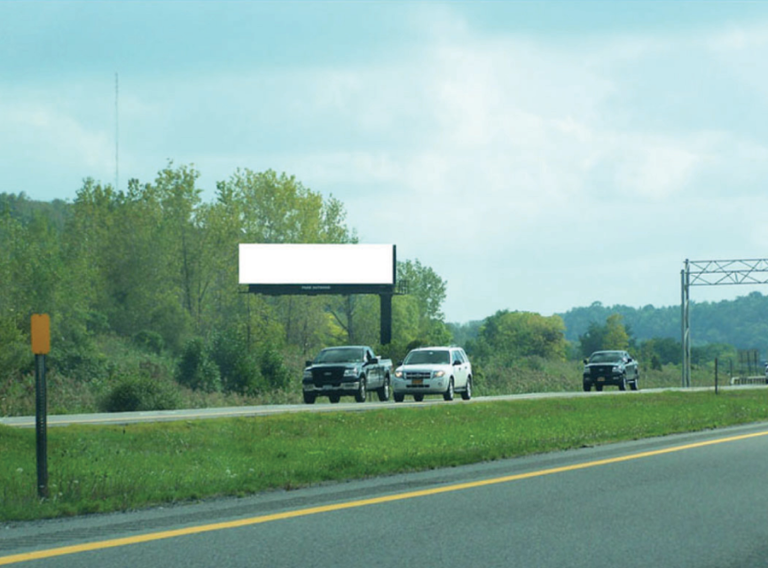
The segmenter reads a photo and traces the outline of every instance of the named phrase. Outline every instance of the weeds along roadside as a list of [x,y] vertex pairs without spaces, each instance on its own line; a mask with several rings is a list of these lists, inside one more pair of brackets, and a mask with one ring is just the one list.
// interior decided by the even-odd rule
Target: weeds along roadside
[[[174,365],[161,357],[137,356],[131,351],[116,357],[119,362],[108,376],[89,379],[62,376],[54,368],[48,371],[48,392],[49,414],[74,414],[113,411],[152,410],[167,410],[177,408],[204,408],[269,404],[301,404],[300,372],[296,371],[294,381],[287,388],[268,391],[256,396],[232,392],[207,392],[203,390],[193,390],[180,385],[173,380]],[[583,366],[579,361],[552,361],[537,357],[529,357],[510,367],[475,364],[474,390],[475,396],[488,396],[542,392],[582,391],[581,375]],[[27,374],[0,385],[0,416],[29,416],[35,413],[34,375]],[[660,370],[641,369],[640,388],[659,388],[680,387],[681,370],[679,365],[666,365]],[[714,369],[711,365],[692,369],[692,386],[714,386]],[[720,380],[727,383],[727,376]]]
[[714,394],[707,392],[627,393],[623,396],[603,396],[557,399],[445,404],[358,413],[302,413],[260,417],[119,426],[78,426],[50,429],[48,438],[50,499],[40,500],[36,496],[35,431],[0,427],[0,522],[125,510],[220,496],[241,496],[275,488],[289,489],[318,483],[451,466],[753,422],[768,421],[768,393],[761,389]]

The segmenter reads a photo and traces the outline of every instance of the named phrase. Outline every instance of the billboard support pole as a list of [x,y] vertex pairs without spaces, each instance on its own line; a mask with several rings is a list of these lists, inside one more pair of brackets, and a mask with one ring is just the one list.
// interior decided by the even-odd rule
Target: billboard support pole
[[391,343],[392,337],[392,301],[393,295],[391,294],[380,294],[380,341],[382,345],[387,345]]

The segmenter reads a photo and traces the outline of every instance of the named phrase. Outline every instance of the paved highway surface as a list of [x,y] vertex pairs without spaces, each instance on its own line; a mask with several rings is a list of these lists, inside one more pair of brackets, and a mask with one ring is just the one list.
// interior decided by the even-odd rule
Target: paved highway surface
[[83,568],[154,566],[181,567],[404,567],[590,567],[764,568],[768,561],[768,423],[425,472],[316,487],[288,492],[278,491],[240,499],[229,499],[139,512],[0,526],[0,565]]

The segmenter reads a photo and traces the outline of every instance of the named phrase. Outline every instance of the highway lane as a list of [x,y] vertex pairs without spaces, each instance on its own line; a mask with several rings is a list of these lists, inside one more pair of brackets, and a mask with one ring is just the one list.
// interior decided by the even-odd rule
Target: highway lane
[[[647,389],[636,392],[611,390],[598,393],[571,392],[535,393],[489,397],[476,397],[469,401],[458,400],[448,403],[439,398],[431,398],[419,403],[409,400],[399,403],[374,401],[370,394],[367,403],[346,402],[331,404],[321,400],[316,404],[272,405],[154,411],[83,414],[47,415],[47,424],[51,427],[81,424],[111,424],[120,425],[133,423],[189,420],[234,417],[261,416],[275,414],[301,412],[331,412],[340,411],[353,412],[380,409],[391,409],[413,406],[478,403],[497,400],[513,400],[555,398],[566,398],[588,396],[639,396],[650,393],[682,390],[686,392],[708,391],[712,388],[689,388],[685,389]],[[35,416],[22,416],[20,417],[0,417],[0,425],[24,428],[35,428]],[[726,387],[735,389],[766,388],[752,386]]]
[[[486,463],[464,467],[346,483],[132,513],[0,526],[0,564],[75,568],[155,566],[301,567],[424,566],[616,567],[628,567],[765,568],[768,559],[768,423]],[[36,553],[48,557],[36,559],[24,553]]]

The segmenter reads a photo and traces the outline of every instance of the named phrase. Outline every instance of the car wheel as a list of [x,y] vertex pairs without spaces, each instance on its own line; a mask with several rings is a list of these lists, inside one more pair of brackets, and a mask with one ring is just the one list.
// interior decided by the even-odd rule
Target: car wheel
[[590,392],[591,390],[591,383],[585,382],[583,384],[583,390],[586,392]]
[[304,392],[303,395],[304,402],[307,404],[314,404],[316,399],[316,397],[315,393]]
[[444,400],[447,401],[452,401],[454,398],[454,381],[452,377],[451,379],[450,377],[448,386],[446,390],[443,395]]
[[390,396],[390,379],[387,374],[384,381],[384,385],[379,389],[377,393],[378,395],[379,401],[385,402],[389,400]]
[[598,383],[598,384],[595,385],[595,390],[599,392],[602,392],[603,390],[603,385]]
[[336,394],[331,394],[333,395],[329,395],[329,401],[334,404],[339,402],[340,400],[340,395]]
[[636,375],[634,380],[630,383],[631,390],[635,391],[639,390],[639,375]]
[[366,381],[364,377],[361,377],[359,387],[357,393],[355,394],[355,398],[356,402],[360,403],[365,402],[366,398]]
[[394,401],[397,403],[403,402],[406,395],[399,393],[394,392],[393,395]]
[[422,394],[415,394],[414,397],[414,401],[418,402],[422,402],[424,399],[424,395]]
[[472,395],[472,379],[470,375],[467,380],[466,388],[465,389],[461,394],[463,400],[470,400]]
[[619,385],[619,390],[624,391],[626,391],[627,387],[627,383],[626,374],[623,374],[620,379]]

